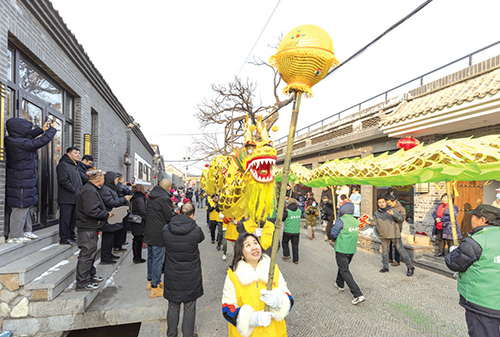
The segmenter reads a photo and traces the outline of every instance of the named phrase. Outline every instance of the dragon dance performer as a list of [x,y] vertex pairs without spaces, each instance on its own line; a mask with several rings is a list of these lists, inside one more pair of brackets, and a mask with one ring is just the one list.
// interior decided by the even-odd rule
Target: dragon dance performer
[[[287,336],[285,318],[293,306],[294,301],[285,281],[276,264],[272,291],[266,290],[270,263],[270,258],[264,253],[256,236],[249,233],[243,233],[238,238],[235,244],[235,253],[231,267],[227,272],[222,297],[222,312],[228,323],[229,337],[239,337],[276,336],[283,337]],[[270,311],[265,313],[264,308],[266,304],[270,306]]]

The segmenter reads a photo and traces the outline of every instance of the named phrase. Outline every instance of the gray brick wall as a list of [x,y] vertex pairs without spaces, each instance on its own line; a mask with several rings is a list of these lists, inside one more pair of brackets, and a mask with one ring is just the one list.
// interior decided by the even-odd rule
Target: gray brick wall
[[[20,1],[12,0],[0,0],[0,81],[6,84],[6,54],[9,41],[24,52],[31,61],[48,73],[60,86],[74,95],[75,101],[74,145],[84,149],[84,133],[91,134],[91,110],[95,110],[99,115],[98,167],[107,170],[111,170],[124,173],[126,168],[123,162],[123,156],[127,147],[127,129],[125,124],[113,108],[88,79],[70,59],[66,53],[38,20]],[[152,163],[152,156],[139,140],[136,135],[132,133],[131,138],[131,153],[135,152],[140,153],[142,157]],[[5,178],[5,170],[4,165],[0,164],[0,186],[2,186],[0,194],[0,233],[3,233],[3,209]]]

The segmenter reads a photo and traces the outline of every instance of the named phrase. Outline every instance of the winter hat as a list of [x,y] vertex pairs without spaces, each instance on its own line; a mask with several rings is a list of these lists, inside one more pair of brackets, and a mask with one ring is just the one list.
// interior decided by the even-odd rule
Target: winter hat
[[185,198],[182,200],[183,204],[189,203],[192,201],[190,200],[191,199]]

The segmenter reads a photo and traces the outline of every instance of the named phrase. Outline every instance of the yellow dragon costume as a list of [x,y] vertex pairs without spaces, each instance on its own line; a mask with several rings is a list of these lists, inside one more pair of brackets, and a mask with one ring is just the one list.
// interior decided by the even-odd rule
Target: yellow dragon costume
[[250,233],[254,233],[255,229],[262,228],[262,235],[261,244],[265,250],[272,245],[272,238],[274,231],[274,225],[266,220],[273,212],[275,196],[274,187],[274,168],[276,161],[276,152],[267,132],[266,124],[262,122],[262,115],[257,118],[256,126],[251,123],[246,115],[244,130],[244,144],[242,148],[237,147],[229,156],[217,155],[212,161],[208,168],[202,171],[201,183],[207,193],[212,196],[217,194],[220,196],[219,205],[220,212],[228,219],[237,219],[243,217],[250,217],[244,222],[245,230]]

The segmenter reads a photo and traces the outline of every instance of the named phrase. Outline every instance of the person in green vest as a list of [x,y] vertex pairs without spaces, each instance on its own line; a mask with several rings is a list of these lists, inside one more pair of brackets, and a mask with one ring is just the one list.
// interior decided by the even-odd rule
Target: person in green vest
[[334,247],[336,254],[336,259],[338,270],[335,286],[339,291],[344,291],[344,285],[346,282],[354,298],[351,302],[354,306],[366,300],[357,284],[354,280],[352,275],[349,269],[349,265],[357,249],[358,234],[359,228],[359,220],[354,217],[354,203],[348,202],[340,207],[338,217],[329,235],[330,239],[336,243]]
[[466,213],[471,214],[472,236],[464,239],[458,247],[454,246],[450,247],[450,252],[445,258],[446,265],[453,271],[458,272],[457,289],[460,295],[460,305],[464,307],[468,330],[470,336],[500,336],[500,226],[500,209],[490,205],[482,204],[472,211]]
[[292,244],[293,263],[298,264],[299,258],[299,249],[300,227],[300,223],[302,211],[298,208],[297,199],[291,198],[287,207],[284,212],[283,216],[284,224],[282,241],[283,247],[283,259],[285,260],[290,259],[289,240]]

